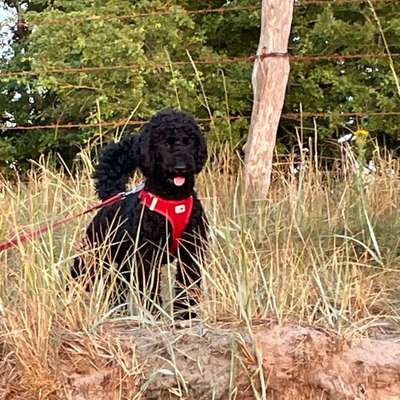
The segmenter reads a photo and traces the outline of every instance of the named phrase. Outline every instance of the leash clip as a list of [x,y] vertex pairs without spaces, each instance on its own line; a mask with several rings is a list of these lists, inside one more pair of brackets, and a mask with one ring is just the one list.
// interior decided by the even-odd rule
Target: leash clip
[[124,199],[131,195],[132,195],[141,191],[144,187],[145,186],[145,182],[142,182],[133,188],[129,191],[127,192],[123,192],[122,194],[122,198]]

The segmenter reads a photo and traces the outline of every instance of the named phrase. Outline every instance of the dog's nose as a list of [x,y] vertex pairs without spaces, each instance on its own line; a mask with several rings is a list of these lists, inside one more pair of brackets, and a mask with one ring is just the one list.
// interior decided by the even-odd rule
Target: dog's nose
[[184,164],[179,164],[174,167],[176,173],[182,173],[187,171],[187,166]]

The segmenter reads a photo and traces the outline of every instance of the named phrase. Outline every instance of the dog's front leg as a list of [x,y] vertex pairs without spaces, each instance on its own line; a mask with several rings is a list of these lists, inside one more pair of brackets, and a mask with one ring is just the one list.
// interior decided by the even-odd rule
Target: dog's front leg
[[187,319],[196,318],[197,314],[195,307],[198,303],[200,295],[201,277],[201,270],[204,259],[204,248],[201,246],[197,246],[190,243],[179,249],[176,278],[176,288],[174,306],[174,313],[177,319]]

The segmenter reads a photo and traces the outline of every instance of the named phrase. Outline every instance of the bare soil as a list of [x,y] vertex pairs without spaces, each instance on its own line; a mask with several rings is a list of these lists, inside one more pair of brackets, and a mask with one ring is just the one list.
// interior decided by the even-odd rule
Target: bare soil
[[327,399],[350,400],[400,400],[400,339],[344,339],[331,332],[313,327],[289,325],[281,326],[267,322],[258,322],[251,329],[235,324],[222,324],[210,326],[202,323],[182,324],[171,327],[161,326],[145,328],[126,323],[104,324],[95,337],[82,334],[71,334],[61,337],[57,353],[57,365],[50,364],[42,375],[47,377],[36,391],[32,389],[33,382],[27,378],[28,372],[11,353],[0,362],[0,399],[61,399],[88,400],[123,399],[236,399],[245,400],[263,398],[278,400]]

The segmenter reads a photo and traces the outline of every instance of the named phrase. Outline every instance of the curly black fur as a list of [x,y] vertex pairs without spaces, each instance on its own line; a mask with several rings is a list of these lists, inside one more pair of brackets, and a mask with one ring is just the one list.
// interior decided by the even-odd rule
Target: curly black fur
[[[168,258],[177,258],[177,286],[175,310],[184,312],[183,317],[188,317],[186,289],[190,285],[199,287],[201,278],[199,268],[203,257],[207,230],[204,212],[194,190],[195,176],[202,170],[207,158],[207,149],[204,137],[194,119],[188,114],[168,109],[157,114],[144,126],[139,135],[124,137],[120,142],[111,144],[104,149],[94,173],[95,187],[101,200],[126,190],[128,182],[134,170],[139,169],[145,177],[145,190],[163,198],[178,200],[193,196],[194,202],[190,220],[183,234],[177,254],[167,254],[171,242],[169,222],[162,216],[142,205],[137,194],[131,195],[118,204],[108,206],[100,210],[88,227],[86,234],[87,244],[94,249],[104,243],[108,243],[107,263],[117,266],[120,279],[118,289],[123,291],[127,289],[127,282],[134,276],[141,292],[159,302],[159,268]],[[72,276],[77,279],[86,273],[84,258],[76,258],[72,270]],[[178,186],[173,182],[176,176],[185,177],[183,186]],[[194,304],[194,299],[189,299],[190,306]]]

